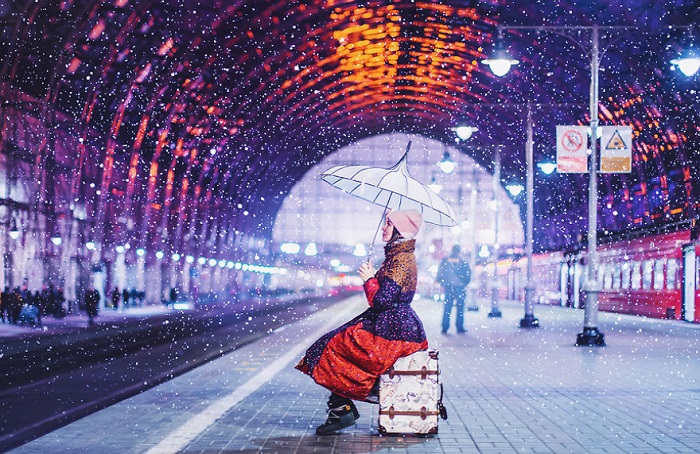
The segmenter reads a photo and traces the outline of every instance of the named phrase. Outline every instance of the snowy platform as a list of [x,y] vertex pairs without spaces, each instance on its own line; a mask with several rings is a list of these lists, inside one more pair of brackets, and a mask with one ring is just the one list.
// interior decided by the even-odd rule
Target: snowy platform
[[517,327],[523,314],[521,305],[502,303],[503,319],[487,318],[489,307],[482,305],[480,312],[467,312],[467,334],[440,335],[441,305],[429,299],[417,300],[414,306],[425,323],[432,349],[439,350],[448,421],[440,421],[439,435],[427,438],[382,436],[377,433],[377,406],[363,403],[357,405],[361,416],[356,425],[335,436],[316,437],[314,428],[325,420],[326,391],[292,368],[313,339],[361,311],[365,304],[359,296],[344,301],[159,386],[75,422],[10,452],[195,453],[260,452],[299,453],[360,453],[364,452],[455,453],[687,453],[696,452],[700,443],[700,326],[680,322],[601,313],[599,329],[605,334],[607,347],[574,347],[576,336],[582,329],[583,311],[536,305],[535,312],[542,328],[530,330]]

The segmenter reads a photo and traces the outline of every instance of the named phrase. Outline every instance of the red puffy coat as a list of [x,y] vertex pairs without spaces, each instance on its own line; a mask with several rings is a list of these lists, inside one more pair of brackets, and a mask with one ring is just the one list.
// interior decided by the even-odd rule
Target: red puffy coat
[[411,306],[416,289],[417,271],[415,255],[415,240],[411,240],[385,246],[385,260],[375,276],[364,283],[364,288],[370,308],[349,322],[321,337],[308,349],[296,368],[309,375],[319,384],[339,395],[356,400],[366,400],[378,377],[392,366],[398,358],[426,349],[428,344],[422,323]]

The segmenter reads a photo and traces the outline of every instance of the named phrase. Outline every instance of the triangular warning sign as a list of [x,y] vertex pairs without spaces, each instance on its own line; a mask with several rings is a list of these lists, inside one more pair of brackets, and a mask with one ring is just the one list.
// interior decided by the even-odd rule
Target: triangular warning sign
[[616,129],[611,137],[611,138],[606,146],[606,150],[623,150],[627,149],[627,146],[623,140],[619,132]]

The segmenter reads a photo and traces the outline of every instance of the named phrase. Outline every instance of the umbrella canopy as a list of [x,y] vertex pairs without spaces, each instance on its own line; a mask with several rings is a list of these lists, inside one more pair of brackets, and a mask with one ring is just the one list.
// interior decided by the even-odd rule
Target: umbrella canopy
[[386,208],[396,210],[404,210],[413,209],[422,213],[424,222],[440,226],[453,226],[457,223],[454,211],[442,198],[428,187],[411,177],[408,171],[406,160],[411,143],[409,140],[406,152],[397,164],[389,168],[353,165],[349,166],[335,166],[322,173],[322,179],[332,185],[350,194]]

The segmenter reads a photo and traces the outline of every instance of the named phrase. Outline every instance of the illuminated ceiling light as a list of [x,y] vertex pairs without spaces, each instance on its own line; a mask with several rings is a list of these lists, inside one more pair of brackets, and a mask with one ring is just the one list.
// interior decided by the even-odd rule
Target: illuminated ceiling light
[[51,241],[54,245],[59,246],[62,242],[62,241],[61,237],[57,236],[55,236],[51,238]]
[[19,238],[20,234],[20,233],[17,227],[14,217],[11,217],[10,224],[10,228],[8,233],[11,239],[15,240]]
[[700,53],[694,48],[694,28],[692,25],[687,29],[686,48],[678,57],[671,60],[670,63],[679,69],[685,76],[689,77],[695,75],[700,68]]
[[208,262],[209,266],[213,267],[214,266],[217,264],[217,260],[213,258],[210,258]]
[[464,140],[468,140],[473,134],[473,133],[478,131],[478,128],[475,127],[462,125],[451,129],[457,134],[457,135],[459,139]]
[[298,254],[300,251],[300,245],[296,243],[281,243],[280,248],[281,252],[288,254]]
[[554,163],[544,162],[546,163],[538,163],[536,166],[540,168],[542,172],[548,175],[555,171],[557,167],[558,166]]
[[100,18],[91,30],[88,35],[89,40],[94,40],[98,39],[104,30],[105,28],[105,21],[101,18]]
[[155,255],[157,259],[161,260],[164,256],[164,252],[162,251],[157,251]]
[[180,260],[181,256],[179,253],[173,253],[171,257],[174,262],[178,262]]
[[[367,251],[365,245],[362,243],[357,243],[354,248],[353,253],[354,256],[363,257],[367,255]],[[338,266],[340,264],[339,260],[338,262]]]
[[140,257],[145,255],[145,249],[141,248],[139,248],[136,250],[136,254]]
[[686,76],[690,77],[697,73],[700,68],[700,53],[695,49],[691,46],[678,57],[669,61],[674,65]]
[[494,44],[494,48],[491,55],[481,62],[488,65],[494,75],[501,77],[508,73],[512,66],[519,64],[518,60],[511,57],[505,48],[503,42],[503,37],[500,29],[498,36]]
[[436,193],[439,194],[443,187],[441,186],[443,185],[438,184],[435,178],[435,176],[432,176],[430,184],[428,184],[428,187]]
[[194,262],[194,257],[191,255],[187,255],[186,258],[186,262],[190,264]]
[[95,248],[95,243],[91,241],[88,241],[85,245],[85,247],[89,250],[94,250]]
[[452,159],[448,151],[445,151],[442,160],[438,164],[443,173],[448,174],[452,173],[455,170],[456,164]]
[[120,245],[119,245],[117,246],[116,247],[116,252],[120,254],[124,253],[125,251],[125,250],[124,246]]
[[517,197],[524,189],[524,187],[520,184],[509,184],[507,185],[506,186],[506,190],[510,193],[512,197]]
[[490,256],[490,252],[487,246],[486,245],[482,245],[479,250],[478,255],[483,258],[486,258]]
[[206,258],[202,257],[200,257],[197,259],[197,263],[200,265],[204,265],[206,262]]
[[306,256],[313,256],[317,255],[318,251],[315,243],[312,242],[308,244],[307,245],[304,252]]

